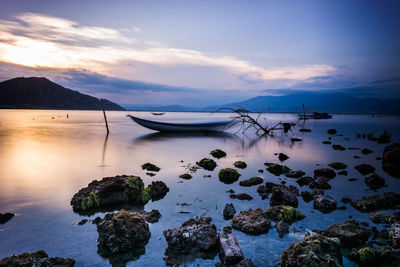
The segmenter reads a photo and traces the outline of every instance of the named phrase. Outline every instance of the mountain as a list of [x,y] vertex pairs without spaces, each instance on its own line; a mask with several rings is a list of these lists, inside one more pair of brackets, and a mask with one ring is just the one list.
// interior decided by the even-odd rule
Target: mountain
[[343,93],[316,93],[304,92],[280,96],[259,96],[243,101],[220,106],[212,106],[201,109],[204,111],[214,111],[220,108],[243,108],[253,112],[258,112],[262,111],[269,112],[302,112],[302,104],[306,106],[306,111],[314,111],[336,113],[375,113],[396,114],[400,114],[400,99],[391,99],[383,100],[371,98],[359,98]]
[[[77,110],[98,110],[102,109],[101,101],[97,98],[66,88],[42,77],[32,77],[26,78],[20,77],[0,82],[0,107],[7,108],[30,109],[54,109]],[[105,110],[126,110],[117,104],[105,99],[104,100]]]
[[161,106],[153,105],[124,105],[128,110],[137,111],[162,111],[181,112],[196,111],[200,111],[200,108],[190,107],[183,106],[179,105],[165,105]]

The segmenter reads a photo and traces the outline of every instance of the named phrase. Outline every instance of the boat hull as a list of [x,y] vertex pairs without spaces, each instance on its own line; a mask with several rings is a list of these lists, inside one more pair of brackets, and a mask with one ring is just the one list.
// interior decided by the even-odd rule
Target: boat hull
[[140,125],[144,127],[155,131],[164,132],[199,132],[218,131],[222,131],[228,128],[231,122],[231,121],[216,122],[204,123],[194,123],[182,124],[170,123],[160,122],[148,120],[143,119],[129,115],[126,116],[130,117],[134,121]]

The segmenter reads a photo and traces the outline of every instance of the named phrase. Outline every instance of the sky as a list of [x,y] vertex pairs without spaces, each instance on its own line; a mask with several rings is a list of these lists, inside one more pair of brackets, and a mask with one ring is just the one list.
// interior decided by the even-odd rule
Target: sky
[[66,87],[99,97],[107,98],[125,106],[134,105],[163,105],[206,106],[239,101],[260,95],[278,95],[301,91],[315,91],[338,90],[351,93],[361,97],[400,98],[400,1],[357,0],[247,1],[242,0],[196,1],[120,1],[98,0],[94,1],[14,0],[2,0],[0,12],[0,80],[34,76],[46,77]]

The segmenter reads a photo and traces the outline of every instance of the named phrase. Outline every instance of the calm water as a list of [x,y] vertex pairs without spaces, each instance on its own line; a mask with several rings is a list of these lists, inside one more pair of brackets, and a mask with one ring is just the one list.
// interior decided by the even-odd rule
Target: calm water
[[[312,177],[313,170],[335,161],[342,161],[348,165],[349,176],[338,176],[330,182],[333,188],[325,192],[338,200],[344,197],[358,198],[373,194],[364,183],[364,179],[353,167],[359,163],[368,163],[376,167],[376,172],[387,180],[388,187],[377,192],[393,191],[400,192],[400,179],[391,177],[382,171],[381,162],[374,158],[382,155],[384,145],[355,137],[357,133],[373,133],[377,135],[388,129],[393,135],[393,141],[400,141],[400,119],[396,117],[376,117],[357,115],[335,115],[333,120],[307,121],[305,127],[312,129],[311,133],[302,134],[295,130],[295,136],[304,139],[302,143],[291,144],[286,135],[258,139],[250,132],[246,135],[236,134],[234,129],[225,134],[207,136],[202,134],[182,135],[158,134],[139,126],[126,117],[127,112],[108,112],[111,133],[107,140],[101,112],[83,111],[56,111],[0,110],[0,213],[11,212],[17,214],[12,220],[0,226],[0,258],[16,254],[44,249],[51,256],[71,257],[77,261],[77,266],[109,265],[109,260],[97,255],[97,235],[96,226],[90,223],[80,226],[74,223],[84,218],[92,219],[105,214],[99,213],[89,217],[81,216],[73,212],[69,203],[74,193],[94,179],[121,174],[141,175],[146,185],[155,180],[163,180],[171,190],[164,199],[146,204],[145,210],[158,209],[162,215],[160,221],[149,226],[152,235],[145,252],[138,260],[128,262],[129,266],[164,266],[163,254],[167,244],[162,234],[163,230],[180,226],[186,220],[197,215],[211,216],[218,229],[230,223],[222,218],[222,209],[226,203],[233,202],[237,211],[260,207],[267,210],[270,200],[261,200],[254,187],[240,187],[238,182],[228,185],[219,182],[217,175],[220,168],[231,167],[233,162],[240,159],[247,162],[249,166],[244,170],[240,170],[242,180],[254,176],[261,176],[267,181],[278,182],[282,179],[296,186],[295,179],[279,178],[267,172],[261,174],[256,171],[264,167],[264,162],[279,162],[274,153],[283,152],[291,157],[284,163],[294,170],[302,170]],[[257,266],[269,266],[278,264],[281,252],[293,242],[302,239],[305,227],[312,229],[324,229],[335,223],[341,223],[351,215],[356,219],[369,222],[368,215],[360,213],[347,204],[347,211],[340,210],[324,215],[312,208],[312,202],[306,204],[299,196],[299,208],[308,218],[291,225],[290,233],[281,239],[272,227],[268,234],[255,237],[234,231],[245,256],[252,259]],[[213,172],[199,170],[191,180],[183,181],[177,176],[186,172],[185,167],[205,157],[216,147],[227,151],[228,157],[217,160],[218,166]],[[180,113],[168,113],[162,116],[154,116],[147,112],[128,112],[141,117],[176,122],[218,120],[229,117],[230,114]],[[328,145],[320,144],[329,137],[325,131],[335,127],[342,136],[334,136],[331,143],[351,147],[369,148],[375,152],[365,156],[358,150],[335,151]],[[161,171],[154,177],[148,177],[139,165],[149,161],[161,167]],[[226,191],[232,188],[237,193],[248,193],[255,198],[250,201],[231,200]],[[297,121],[295,115],[281,114],[266,115],[271,123],[278,121]],[[217,255],[212,261],[199,259],[187,265],[213,266],[219,260]],[[350,177],[360,178],[355,182],[347,182]],[[191,206],[180,206],[179,203],[189,203]],[[354,159],[353,155],[359,155],[362,159]],[[204,178],[204,174],[211,174],[211,178]],[[178,211],[187,211],[191,214],[182,214]],[[300,190],[309,190],[307,186]]]

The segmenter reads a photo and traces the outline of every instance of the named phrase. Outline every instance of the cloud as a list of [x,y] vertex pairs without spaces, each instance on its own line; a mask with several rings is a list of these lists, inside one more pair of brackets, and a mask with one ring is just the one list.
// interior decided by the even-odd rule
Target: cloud
[[[273,80],[294,80],[299,81],[318,76],[324,76],[336,71],[334,66],[325,64],[303,65],[280,67],[265,67],[257,66],[248,61],[225,55],[211,56],[203,52],[191,49],[182,49],[164,46],[152,40],[142,40],[126,35],[124,30],[120,30],[103,27],[84,26],[75,21],[36,13],[24,13],[17,16],[12,20],[0,20],[0,61],[32,67],[68,69],[81,69],[90,67],[91,71],[109,75],[113,75],[119,78],[136,77],[140,80],[173,84],[169,79],[154,81],[154,73],[151,68],[164,68],[163,73],[168,72],[173,76],[177,68],[198,67],[204,67],[203,71],[211,74],[216,68],[225,73],[221,77],[221,86],[217,88],[224,89],[245,85],[238,77],[245,77],[249,81],[267,82]],[[183,76],[174,78],[187,86],[197,83],[195,79]],[[121,70],[122,64],[132,64],[133,68]],[[141,32],[140,28],[131,27],[131,32]],[[212,87],[213,80],[210,80],[208,87]],[[141,72],[145,67],[147,72]]]

